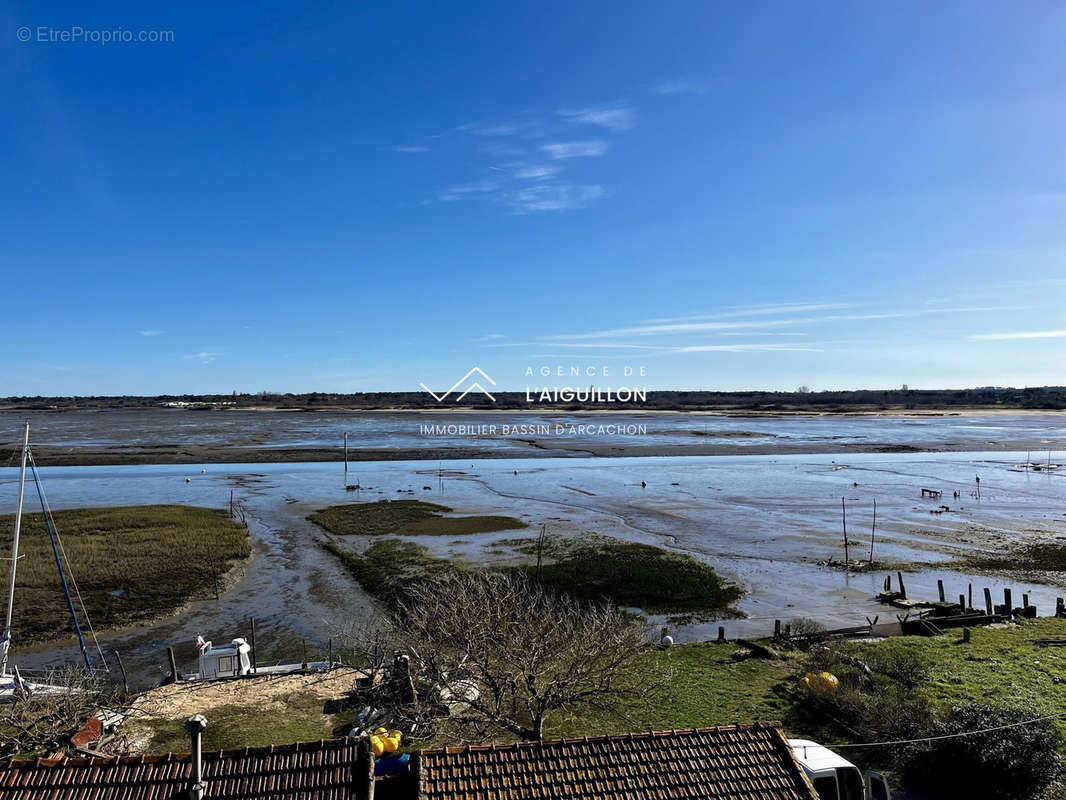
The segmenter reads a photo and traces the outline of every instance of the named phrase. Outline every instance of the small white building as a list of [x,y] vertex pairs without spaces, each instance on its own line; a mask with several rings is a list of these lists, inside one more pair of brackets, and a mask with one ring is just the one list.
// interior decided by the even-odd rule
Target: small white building
[[209,679],[242,676],[252,673],[252,668],[250,656],[251,649],[247,642],[242,638],[233,639],[230,643],[215,647],[211,641],[206,641],[201,637],[197,637],[197,645],[199,656],[199,679]]

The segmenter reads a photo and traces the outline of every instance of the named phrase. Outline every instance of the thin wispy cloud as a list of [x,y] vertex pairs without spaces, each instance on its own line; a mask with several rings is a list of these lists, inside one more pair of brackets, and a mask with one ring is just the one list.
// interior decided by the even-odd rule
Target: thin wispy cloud
[[453,202],[464,199],[473,195],[485,194],[493,192],[500,188],[498,183],[491,181],[480,181],[472,183],[456,186],[449,188],[438,194],[437,199],[441,202]]
[[704,322],[680,322],[638,326],[545,337],[549,339],[578,339],[611,338],[623,336],[646,336],[714,332],[730,330],[793,326],[828,322],[885,319],[913,316],[912,312],[891,312],[880,314],[846,315],[830,315],[826,316],[786,319]]
[[[646,351],[668,349],[659,346],[623,343],[605,343],[601,342],[589,343],[559,342],[553,342],[550,347],[584,349],[615,349],[638,350]],[[493,347],[506,347],[510,348],[523,347],[545,347],[544,342],[535,342],[523,341],[492,344],[486,346]]]
[[727,336],[768,336],[791,337],[803,337],[809,334],[798,332],[789,332],[747,331],[723,331],[718,335]]
[[817,311],[839,310],[856,307],[855,303],[784,303],[772,305],[762,305],[743,307],[713,313],[674,317],[654,318],[643,321],[649,323],[662,323],[683,322],[753,316],[767,316],[786,313],[807,313]]
[[498,341],[506,338],[505,334],[497,333],[489,333],[471,340],[476,343]]
[[544,212],[554,212],[585,208],[592,202],[605,196],[607,191],[600,185],[542,184],[521,189],[512,193],[509,198],[509,203],[515,212],[521,214],[528,214]]
[[742,344],[700,345],[693,345],[674,348],[671,352],[682,353],[723,352],[823,352],[820,348],[798,345],[763,343],[744,343]]
[[561,167],[553,165],[528,165],[517,168],[513,174],[513,178],[524,180],[540,180],[549,178],[557,174],[561,171]]
[[607,106],[578,109],[561,109],[556,113],[572,122],[600,126],[613,131],[623,131],[632,129],[636,124],[636,117],[632,108],[619,106],[611,107]]
[[183,355],[182,358],[189,361],[195,361],[204,364],[208,364],[213,363],[220,354],[216,352],[198,352],[200,353]]
[[[855,322],[919,317],[932,314],[984,312],[1006,308],[967,307],[827,315],[780,319],[730,319],[741,316],[768,316],[783,313],[852,307],[857,304],[834,304],[826,303],[766,306],[740,309],[715,315],[646,320],[647,324],[629,327],[542,337],[546,340],[587,339],[601,339],[625,336],[644,336],[752,330],[766,328],[811,325],[838,322]],[[1020,334],[977,334],[969,338],[1055,338],[1066,335],[1058,330]]]
[[161,330],[151,329],[141,330],[140,329],[139,334],[144,337],[152,337],[159,336],[165,332]]
[[684,94],[699,95],[703,95],[706,90],[705,84],[699,81],[687,80],[682,80],[667,81],[658,85],[655,89],[656,93],[663,95],[679,95]]
[[470,123],[458,126],[457,131],[485,137],[503,137],[521,134],[528,134],[538,130],[542,126],[538,120],[519,120],[499,123],[486,124],[480,123]]
[[[562,166],[559,162],[602,157],[609,153],[612,136],[633,129],[637,124],[637,109],[630,103],[614,101],[609,103],[558,107],[553,111],[542,108],[516,112],[514,116],[493,120],[478,120],[459,125],[435,137],[432,150],[440,154],[449,146],[444,138],[450,135],[453,145],[488,157],[492,161],[480,164],[475,174],[492,173],[492,182],[481,180],[437,191],[436,195],[423,198],[421,204],[449,203],[477,196],[490,197],[498,206],[520,215],[581,209],[608,195],[607,187],[576,175],[561,180]],[[401,144],[389,148],[401,153],[427,153],[431,148],[421,144]]]
[[607,142],[603,140],[581,140],[575,141],[550,143],[541,146],[540,150],[552,159],[562,159],[586,157],[601,157],[607,152],[608,146]]
[[968,337],[971,340],[994,341],[999,340],[1022,340],[1037,339],[1066,338],[1066,330],[1050,330],[1048,331],[1037,331],[1002,333],[992,333],[974,334]]

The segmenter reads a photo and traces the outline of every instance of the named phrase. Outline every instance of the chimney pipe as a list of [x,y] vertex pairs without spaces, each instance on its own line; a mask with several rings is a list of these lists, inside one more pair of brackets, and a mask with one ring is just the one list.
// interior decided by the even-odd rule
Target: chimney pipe
[[207,726],[207,719],[203,716],[198,714],[189,718],[185,724],[185,729],[190,733],[191,747],[192,770],[190,787],[188,793],[190,800],[202,800],[205,795],[205,786],[203,778],[202,761],[202,732]]
[[374,800],[375,780],[375,758],[372,751],[370,737],[367,733],[360,736],[357,743],[356,762],[354,767],[355,789],[355,800]]

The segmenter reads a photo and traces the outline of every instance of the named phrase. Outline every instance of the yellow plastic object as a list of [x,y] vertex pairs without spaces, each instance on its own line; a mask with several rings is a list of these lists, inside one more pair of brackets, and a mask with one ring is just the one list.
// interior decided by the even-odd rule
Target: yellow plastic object
[[375,757],[378,757],[386,753],[393,753],[400,749],[402,739],[402,733],[398,730],[394,730],[386,732],[386,728],[380,728],[370,737],[372,750]]
[[828,696],[836,693],[839,687],[839,681],[835,676],[828,672],[814,673],[812,672],[805,675],[800,681],[800,686],[815,696]]

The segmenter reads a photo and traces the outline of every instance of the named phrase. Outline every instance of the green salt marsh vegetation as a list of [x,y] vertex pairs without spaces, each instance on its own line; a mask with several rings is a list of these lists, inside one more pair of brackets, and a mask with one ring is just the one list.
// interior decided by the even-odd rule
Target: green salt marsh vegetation
[[380,500],[382,501],[332,506],[312,513],[309,519],[334,534],[371,536],[388,534],[411,535],[433,535],[454,536],[520,529],[526,524],[513,517],[494,515],[458,516],[443,516],[453,511],[448,506],[415,500]]
[[[102,630],[140,623],[172,613],[193,598],[211,596],[232,583],[235,570],[252,555],[249,531],[221,510],[177,505],[151,505],[58,510],[52,514],[73,576],[95,629]],[[23,515],[14,609],[14,638],[21,643],[59,639],[75,634],[42,514]],[[6,535],[0,543],[0,558],[6,565],[11,556],[11,539]],[[0,530],[12,530],[13,515],[0,516]]]

